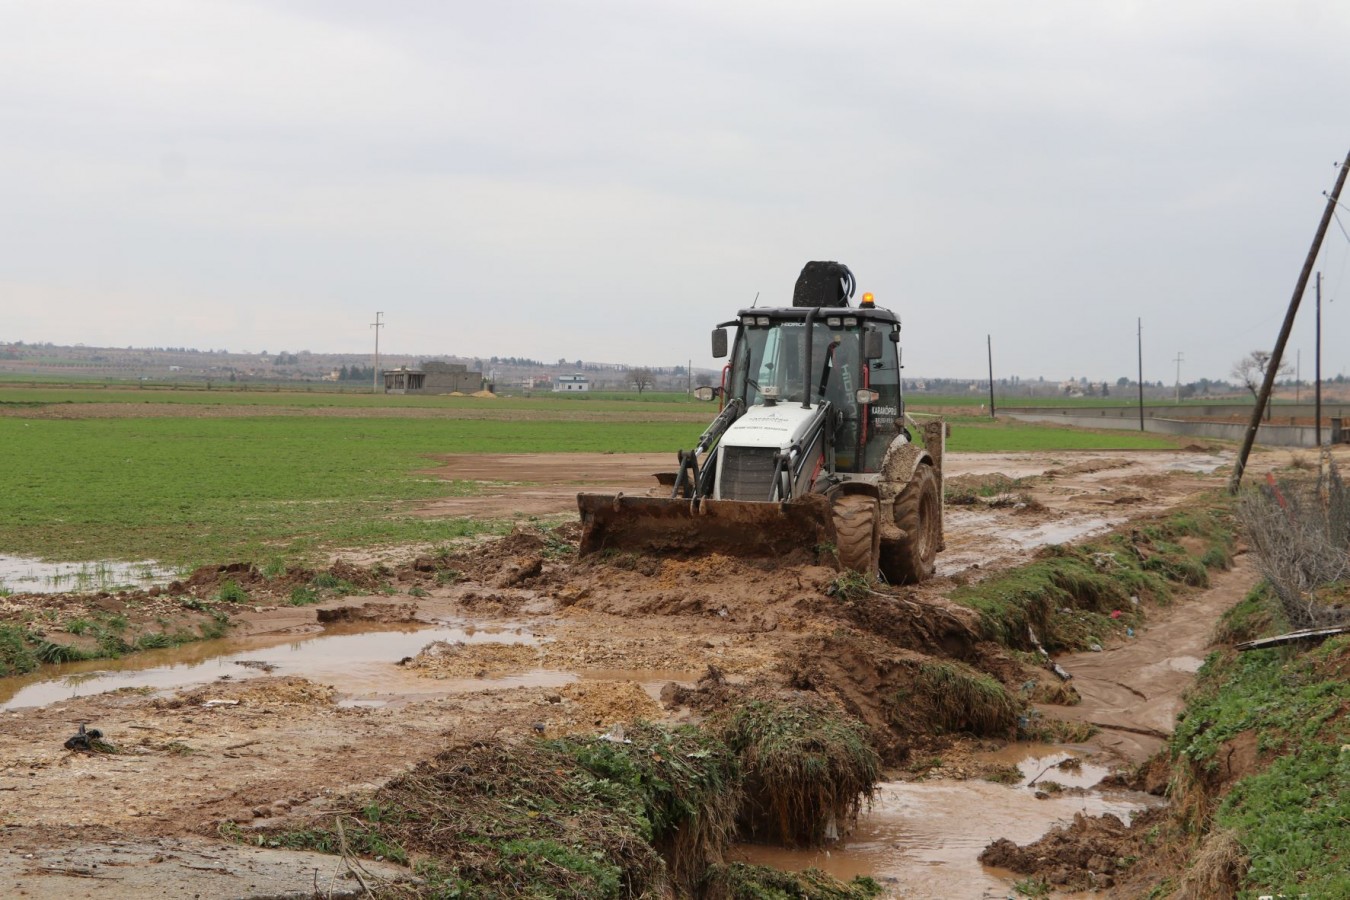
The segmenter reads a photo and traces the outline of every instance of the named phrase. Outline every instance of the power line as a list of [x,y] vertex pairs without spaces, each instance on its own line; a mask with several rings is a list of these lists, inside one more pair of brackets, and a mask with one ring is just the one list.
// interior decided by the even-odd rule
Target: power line
[[1350,242],[1350,231],[1349,233],[1339,218],[1337,213],[1333,212],[1333,217],[1337,224],[1341,232],[1348,242]]

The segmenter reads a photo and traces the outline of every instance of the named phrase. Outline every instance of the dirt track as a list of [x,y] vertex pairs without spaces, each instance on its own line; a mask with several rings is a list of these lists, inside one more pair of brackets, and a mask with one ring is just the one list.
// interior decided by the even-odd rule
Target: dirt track
[[[975,483],[996,473],[1015,479],[1014,502],[951,507],[938,579],[902,597],[918,614],[888,626],[889,647],[873,636],[840,641],[841,618],[825,591],[836,573],[821,566],[780,567],[717,556],[695,560],[644,560],[628,569],[569,559],[536,533],[517,535],[458,556],[453,584],[418,581],[411,553],[396,559],[399,595],[356,597],[305,609],[262,605],[241,618],[245,632],[299,640],[322,632],[313,619],[319,609],[348,608],[367,616],[472,625],[472,640],[399,667],[396,657],[344,681],[283,664],[273,675],[234,665],[201,686],[176,691],[97,693],[0,713],[0,884],[12,878],[33,896],[141,896],[145,878],[123,878],[114,864],[79,872],[25,854],[119,840],[214,838],[224,822],[245,830],[323,809],[335,794],[372,786],[451,743],[477,735],[529,741],[534,733],[594,732],[624,719],[691,716],[690,709],[665,707],[656,699],[667,680],[690,682],[713,664],[739,683],[808,683],[815,677],[858,716],[876,716],[879,686],[857,667],[858,654],[888,653],[900,663],[966,633],[969,614],[942,599],[957,584],[1024,561],[1043,544],[1076,540],[1222,485],[1221,458],[1201,451],[970,455],[949,457],[949,478]],[[1253,576],[1240,566],[1201,602],[1188,601],[1170,614],[1187,627],[1155,629],[1125,647],[1065,660],[1084,698],[1083,706],[1055,711],[1107,725],[1097,742],[1103,751],[1136,760],[1148,737],[1109,727],[1165,730],[1192,659],[1202,655],[1208,626]],[[597,455],[452,457],[436,472],[448,478],[489,482],[482,495],[438,501],[427,515],[550,515],[571,512],[577,489],[644,490],[667,457]],[[206,896],[248,893],[247,867],[225,845],[213,846],[223,861],[210,872],[170,853],[153,864],[166,891],[186,885]],[[82,721],[98,726],[124,752],[110,756],[69,753],[61,745]],[[519,629],[519,640],[492,640],[481,629]],[[892,763],[904,759],[909,747],[894,741],[882,751]],[[267,663],[270,649],[259,644],[256,659]],[[0,680],[0,703],[14,695]],[[1146,715],[1131,702],[1145,696]],[[425,584],[425,598],[406,593]]]

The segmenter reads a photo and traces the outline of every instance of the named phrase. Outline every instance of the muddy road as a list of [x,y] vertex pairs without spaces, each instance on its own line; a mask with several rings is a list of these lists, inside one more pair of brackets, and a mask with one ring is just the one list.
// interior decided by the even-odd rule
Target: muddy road
[[[154,885],[165,895],[274,896],[281,881],[302,892],[335,874],[303,856],[250,860],[237,842],[222,839],[324,812],[338,796],[370,789],[447,747],[471,739],[514,741],[597,732],[634,719],[697,721],[699,708],[676,700],[714,666],[731,686],[772,689],[809,684],[879,729],[878,685],[858,668],[859,655],[880,654],[902,667],[970,634],[972,615],[944,598],[954,588],[1024,562],[1046,544],[1078,541],[1221,487],[1230,454],[1179,451],[949,455],[949,484],[963,494],[947,511],[947,546],[934,581],[890,600],[907,618],[884,633],[856,635],[827,592],[837,573],[821,565],[780,566],[716,555],[690,560],[629,559],[621,565],[574,559],[575,525],[555,531],[534,527],[433,560],[424,547],[382,557],[385,589],[305,607],[290,607],[258,585],[227,638],[107,660],[64,664],[0,682],[0,880],[33,897],[142,897]],[[1060,660],[1074,674],[1082,705],[1043,707],[1048,715],[1093,722],[1102,728],[1089,742],[997,756],[1006,741],[934,742],[891,735],[880,743],[890,775],[874,814],[830,854],[843,874],[876,873],[903,896],[1006,896],[1011,877],[974,861],[985,841],[1006,835],[1024,843],[1080,810],[1142,810],[1151,799],[1083,786],[1049,804],[1034,798],[1031,769],[1074,756],[1093,774],[1142,757],[1166,731],[1194,661],[1203,657],[1213,619],[1255,579],[1241,564],[1210,589],[1150,615],[1152,626],[1128,644]],[[435,472],[445,478],[483,483],[480,493],[430,504],[425,515],[566,518],[578,490],[644,490],[665,456],[580,454],[561,456],[450,457]],[[71,753],[62,744],[82,722],[101,730],[117,754]],[[745,856],[787,867],[822,864],[819,857],[749,847]],[[1024,776],[1003,784],[961,779],[1027,761]],[[914,784],[916,758],[941,756],[943,777]],[[19,596],[4,599],[4,615],[52,604],[51,598]],[[992,824],[976,841],[962,823],[978,812]]]

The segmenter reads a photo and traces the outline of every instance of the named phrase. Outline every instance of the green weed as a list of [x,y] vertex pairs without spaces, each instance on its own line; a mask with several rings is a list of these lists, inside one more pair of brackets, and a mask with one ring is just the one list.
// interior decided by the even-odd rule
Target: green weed
[[221,584],[216,598],[221,602],[240,603],[248,601],[249,597],[248,592],[234,580],[228,580]]
[[1013,886],[1014,891],[1019,895],[1031,898],[1048,898],[1051,894],[1050,885],[1044,880],[1037,878],[1030,878],[1017,881]]
[[138,636],[135,643],[135,649],[140,650],[164,649],[177,645],[175,639],[169,635],[161,632],[147,632]]
[[313,589],[327,591],[334,596],[346,596],[360,592],[360,588],[356,585],[329,572],[321,572],[311,580],[310,584]]
[[93,658],[94,654],[69,645],[43,641],[36,647],[35,654],[42,663],[55,664],[77,661]]
[[76,618],[67,622],[64,629],[70,634],[78,636],[82,635],[91,629],[95,625],[91,620],[83,618]]
[[857,601],[873,592],[870,578],[864,574],[851,570],[842,573],[834,579],[826,589],[828,595],[844,601]]

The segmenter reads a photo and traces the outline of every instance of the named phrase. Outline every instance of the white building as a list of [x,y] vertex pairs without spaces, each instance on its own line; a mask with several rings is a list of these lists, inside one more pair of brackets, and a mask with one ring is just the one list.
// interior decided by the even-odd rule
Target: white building
[[585,392],[590,390],[590,382],[586,376],[579,374],[559,375],[554,380],[552,388],[553,392]]

